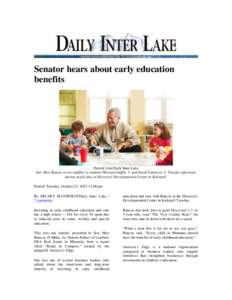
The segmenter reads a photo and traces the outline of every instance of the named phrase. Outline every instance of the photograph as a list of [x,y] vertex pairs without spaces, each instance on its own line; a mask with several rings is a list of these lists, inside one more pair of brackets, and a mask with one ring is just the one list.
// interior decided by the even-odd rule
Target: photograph
[[59,97],[59,165],[93,166],[97,165],[110,166],[130,165],[139,166],[169,166],[173,165],[173,100],[166,91],[161,94],[156,92],[137,89],[119,92],[109,90],[97,91],[79,90],[59,90]]

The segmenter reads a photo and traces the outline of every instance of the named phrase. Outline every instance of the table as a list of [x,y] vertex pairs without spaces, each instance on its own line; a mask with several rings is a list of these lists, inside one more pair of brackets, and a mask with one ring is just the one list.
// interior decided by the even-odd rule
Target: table
[[97,166],[119,166],[123,165],[146,166],[154,166],[156,161],[156,157],[154,153],[145,152],[137,153],[127,153],[114,152],[110,153],[104,153],[103,158],[100,158],[100,156],[96,156],[96,154],[92,153],[88,153],[88,157],[86,165]]

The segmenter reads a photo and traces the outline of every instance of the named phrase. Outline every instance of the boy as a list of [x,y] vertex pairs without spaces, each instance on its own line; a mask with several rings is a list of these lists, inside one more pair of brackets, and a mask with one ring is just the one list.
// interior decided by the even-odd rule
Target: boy
[[65,151],[71,152],[75,151],[76,148],[85,145],[86,147],[88,143],[87,139],[83,134],[84,130],[84,126],[82,122],[78,120],[72,123],[72,133],[68,135],[66,139],[62,142],[61,147],[62,150]]

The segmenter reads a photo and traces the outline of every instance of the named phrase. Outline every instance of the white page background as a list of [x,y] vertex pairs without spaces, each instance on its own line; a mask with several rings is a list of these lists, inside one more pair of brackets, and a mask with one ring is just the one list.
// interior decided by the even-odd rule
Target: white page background
[[[231,196],[229,189],[230,169],[230,128],[231,74],[230,9],[227,1],[196,1],[192,2],[180,1],[168,1],[164,3],[153,1],[133,2],[119,1],[115,2],[105,1],[90,2],[70,1],[44,1],[36,2],[23,1],[4,3],[2,13],[2,79],[1,116],[3,161],[1,170],[3,187],[2,193],[1,244],[2,299],[114,299],[231,299],[229,267],[231,263],[229,243],[231,236],[230,204]],[[57,168],[57,148],[58,100],[58,89],[88,89],[93,84],[108,88],[125,87],[129,89],[162,86],[175,100],[174,116],[175,168],[199,171],[197,178],[180,180],[173,178],[153,186],[144,183],[139,186],[127,181],[120,182],[122,191],[132,191],[136,193],[170,192],[197,193],[199,197],[200,223],[199,221],[200,257],[198,262],[191,262],[159,264],[120,265],[120,239],[115,238],[113,242],[114,246],[112,270],[108,273],[33,273],[32,227],[33,217],[32,188],[35,178],[34,173],[36,169],[50,169]],[[42,65],[42,60],[34,62],[33,55],[37,53],[55,53],[55,34],[64,34],[71,37],[92,37],[107,33],[117,36],[122,36],[127,33],[138,35],[148,34],[160,38],[164,37],[177,39],[177,47],[182,53],[199,54],[199,60],[160,61],[160,64],[176,66],[176,73],[172,75],[145,74],[141,76],[127,75],[84,74],[69,76],[64,84],[33,84],[33,66],[36,62]],[[117,217],[121,208],[120,192],[115,191],[110,204],[113,211],[112,217],[115,221],[111,232],[117,232],[122,223]],[[85,61],[69,60],[64,62],[53,60],[45,62],[47,66],[68,64],[92,65],[94,61]],[[95,63],[99,64],[121,64],[121,62],[107,60]],[[110,185],[106,188],[110,193],[115,187]],[[145,64],[158,64],[155,60]],[[136,60],[134,64],[143,64]]]

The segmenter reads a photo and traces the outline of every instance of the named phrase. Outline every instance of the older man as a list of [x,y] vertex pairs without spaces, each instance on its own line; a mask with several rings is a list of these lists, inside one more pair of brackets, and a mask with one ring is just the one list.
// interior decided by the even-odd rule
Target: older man
[[114,151],[127,152],[141,152],[140,142],[140,138],[138,137],[136,133],[130,125],[126,123],[120,121],[121,115],[121,111],[117,108],[111,108],[107,114],[107,122],[99,126],[94,134],[91,139],[91,144],[104,145],[111,146]]

